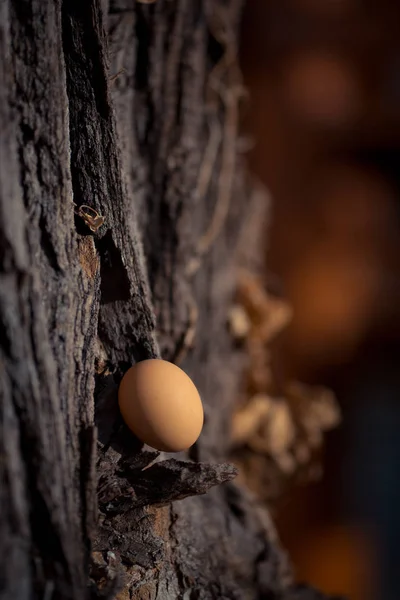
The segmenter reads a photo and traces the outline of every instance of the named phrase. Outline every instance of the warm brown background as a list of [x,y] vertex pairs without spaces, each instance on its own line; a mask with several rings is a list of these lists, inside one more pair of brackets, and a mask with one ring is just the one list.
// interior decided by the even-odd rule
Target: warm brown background
[[356,406],[362,412],[359,397],[351,391],[374,365],[386,353],[396,365],[400,325],[400,249],[398,160],[400,153],[400,43],[398,38],[400,3],[384,1],[330,0],[248,0],[243,28],[242,65],[251,100],[244,118],[244,129],[257,141],[249,156],[252,169],[268,186],[274,199],[268,251],[268,269],[279,276],[294,310],[293,323],[281,339],[275,358],[287,377],[328,384],[336,391],[343,410],[344,425],[328,438],[325,460],[325,475],[321,482],[291,491],[281,502],[278,511],[278,528],[295,564],[299,579],[306,578],[326,592],[344,592],[353,600],[376,600],[375,580],[379,579],[376,542],[367,525],[347,516],[342,471],[348,458],[344,431]]

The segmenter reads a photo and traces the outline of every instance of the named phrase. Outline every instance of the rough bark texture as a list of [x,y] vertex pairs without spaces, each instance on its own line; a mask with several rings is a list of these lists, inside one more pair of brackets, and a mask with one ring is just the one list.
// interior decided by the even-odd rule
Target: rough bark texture
[[[225,319],[235,288],[235,269],[244,256],[239,242],[249,214],[264,208],[260,194],[253,194],[244,177],[237,149],[237,113],[241,87],[235,60],[240,0],[157,0],[152,6],[129,0],[62,0],[5,0],[0,5],[0,357],[1,426],[0,597],[8,600],[110,598],[159,599],[271,599],[310,600],[322,597],[308,588],[295,588],[268,515],[247,492],[231,482],[209,489],[235,477],[235,468],[223,462],[227,452],[227,429],[244,358],[232,345]],[[169,459],[145,448],[125,430],[117,410],[116,389],[123,372],[137,360],[159,356],[159,347],[164,357],[181,362],[199,386],[205,405],[206,421],[203,435],[189,457]],[[106,223],[93,233],[76,212],[86,204],[103,216]],[[263,224],[254,224],[246,259]],[[193,350],[184,358],[197,321]]]

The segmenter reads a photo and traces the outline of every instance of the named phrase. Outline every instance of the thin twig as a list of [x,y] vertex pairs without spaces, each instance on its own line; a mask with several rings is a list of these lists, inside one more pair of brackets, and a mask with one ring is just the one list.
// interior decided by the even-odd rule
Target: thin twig
[[187,354],[188,350],[192,348],[196,333],[196,326],[198,321],[199,313],[197,305],[194,297],[190,294],[188,302],[188,324],[182,341],[181,346],[174,358],[173,362],[178,365],[182,363]]
[[113,75],[109,77],[109,82],[112,83],[122,74],[126,72],[126,69],[123,67],[122,67]]

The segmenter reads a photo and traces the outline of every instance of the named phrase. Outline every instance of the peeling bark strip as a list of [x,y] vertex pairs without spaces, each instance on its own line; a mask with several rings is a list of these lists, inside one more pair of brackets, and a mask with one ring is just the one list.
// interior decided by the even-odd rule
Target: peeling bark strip
[[[158,0],[150,5],[130,0],[3,0],[0,4],[0,416],[0,599],[9,600],[153,599],[316,600],[323,597],[307,588],[295,587],[267,513],[246,491],[231,482],[237,470],[225,462],[228,425],[245,358],[233,347],[225,323],[235,286],[236,249],[252,191],[245,179],[236,148],[236,120],[241,81],[236,66],[236,44],[241,0]],[[196,342],[184,365],[200,388],[206,410],[205,432],[191,453],[192,461],[171,459],[154,463],[160,454],[143,448],[121,422],[116,395],[119,378],[134,361],[159,356],[150,288],[158,321],[158,338],[165,357],[184,357],[189,339]],[[97,232],[90,231],[76,212],[84,204],[106,218]]]

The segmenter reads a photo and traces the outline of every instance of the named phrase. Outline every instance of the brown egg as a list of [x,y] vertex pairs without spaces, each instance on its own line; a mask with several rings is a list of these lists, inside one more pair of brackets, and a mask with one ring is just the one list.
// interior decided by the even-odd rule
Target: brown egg
[[140,361],[126,372],[120,384],[118,395],[120,411],[126,424],[139,439],[150,446],[159,450],[169,452],[177,452],[187,449],[194,444],[201,432],[204,418],[202,403],[197,389],[192,381],[185,372],[172,363],[158,359]]

